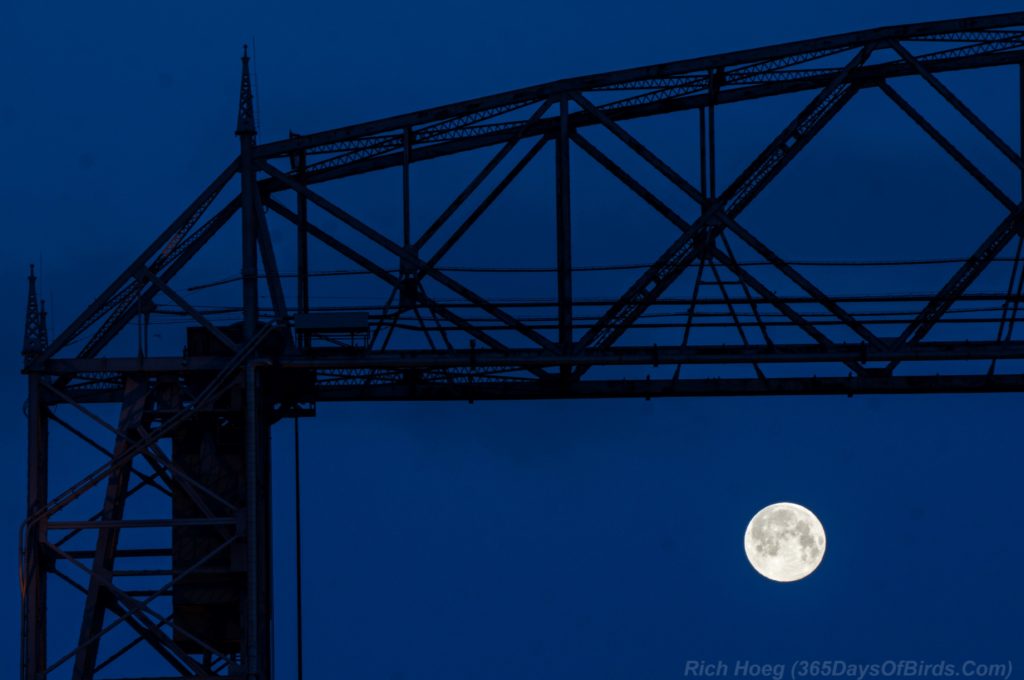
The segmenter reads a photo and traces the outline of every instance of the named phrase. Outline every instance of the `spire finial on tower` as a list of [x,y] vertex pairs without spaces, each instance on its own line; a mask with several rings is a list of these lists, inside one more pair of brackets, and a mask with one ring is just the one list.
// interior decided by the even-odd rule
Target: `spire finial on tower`
[[238,113],[237,124],[235,134],[239,136],[254,136],[256,131],[253,100],[253,93],[249,69],[249,59],[247,45],[243,45],[242,72]]
[[34,269],[34,265],[30,265],[30,271],[28,279],[28,296],[26,310],[25,327],[22,354],[26,357],[34,356],[45,350],[47,345],[47,339],[45,327],[45,313],[40,307],[36,289],[36,277]]

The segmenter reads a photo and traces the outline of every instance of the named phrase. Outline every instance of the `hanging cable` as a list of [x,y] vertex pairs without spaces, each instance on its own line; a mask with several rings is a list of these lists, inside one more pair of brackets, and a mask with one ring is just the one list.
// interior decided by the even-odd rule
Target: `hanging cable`
[[[842,268],[901,267],[946,266],[962,264],[969,261],[963,258],[934,258],[930,259],[858,260],[795,260],[787,263],[792,266],[807,267]],[[448,265],[436,267],[436,271],[448,273],[507,274],[544,274],[557,272],[557,267],[533,266],[472,266]],[[588,265],[572,267],[572,273],[583,273],[623,271],[644,271],[652,266],[648,263],[627,263],[623,264]],[[342,269],[310,272],[308,276],[317,278],[326,277],[370,276],[374,274],[364,269]],[[239,276],[233,276],[190,286],[185,290],[192,292],[213,288],[241,281]],[[736,265],[744,267],[773,267],[773,263],[761,260],[737,261]],[[277,275],[281,278],[295,278],[297,274],[289,272],[281,272]],[[996,257],[991,262],[1013,262],[1013,258],[1003,257]],[[400,270],[395,269],[387,271],[393,275],[401,274]]]
[[297,647],[297,680],[303,680],[303,633],[302,594],[301,539],[301,496],[300,473],[300,445],[298,417],[293,417],[294,433],[294,467],[295,489],[295,511],[296,581],[296,611],[297,623],[296,627]]

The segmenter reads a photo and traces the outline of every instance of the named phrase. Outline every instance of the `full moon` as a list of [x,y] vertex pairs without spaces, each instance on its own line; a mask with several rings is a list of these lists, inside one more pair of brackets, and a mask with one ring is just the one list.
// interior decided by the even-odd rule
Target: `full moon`
[[823,559],[826,543],[824,528],[816,516],[808,509],[795,503],[779,502],[768,506],[759,511],[750,521],[745,532],[744,545],[746,555],[754,569],[767,578],[778,582],[789,582],[803,579],[815,570]]

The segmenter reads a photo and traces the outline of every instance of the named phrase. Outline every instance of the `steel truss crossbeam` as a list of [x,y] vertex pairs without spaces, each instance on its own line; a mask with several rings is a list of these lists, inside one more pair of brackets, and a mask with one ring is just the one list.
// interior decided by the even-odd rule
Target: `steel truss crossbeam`
[[[268,427],[281,418],[312,414],[317,402],[351,401],[1016,392],[1024,390],[1024,340],[1014,334],[1024,289],[1024,157],[943,81],[945,73],[1015,65],[1024,92],[1024,12],[871,30],[565,80],[365,123],[259,144],[246,55],[236,124],[240,155],[51,343],[32,277],[24,340],[29,450],[28,516],[21,530],[22,679],[140,677],[130,658],[147,652],[151,678],[272,678]],[[1004,216],[933,295],[833,294],[772,244],[771,224],[749,224],[744,213],[857,95],[873,89],[978,184]],[[638,202],[635,221],[664,223],[670,235],[628,286],[607,285],[599,298],[584,298],[572,239],[589,228],[574,209],[594,194],[578,184],[578,168],[591,163]],[[503,228],[525,239],[518,211],[508,209],[508,189],[542,162],[551,181],[550,237],[535,247],[552,264],[544,298],[527,297],[509,283],[501,295],[449,261],[495,212],[512,216]],[[733,179],[719,177],[716,154],[724,142],[716,111],[733,103],[801,93],[795,115]],[[412,211],[416,165],[487,148],[490,155],[431,220],[420,226]],[[899,90],[908,78],[925,83],[1020,175],[1015,188],[987,171],[932,116]],[[696,110],[700,175],[692,181],[632,129],[630,120]],[[400,225],[371,224],[326,184],[391,168],[401,169]],[[241,294],[216,305],[201,304],[180,274],[222,232],[238,240],[231,262]],[[91,473],[56,494],[49,487],[51,422],[101,461]],[[54,578],[83,598],[77,643],[70,650],[48,648],[47,598]],[[350,288],[380,301],[321,305],[319,273],[309,270],[313,248],[362,274]],[[151,315],[188,320],[188,336],[170,352],[150,352],[146,325]],[[150,493],[171,501],[172,514],[158,517],[128,511]],[[294,274],[281,260],[279,225],[296,238]],[[121,404],[119,421],[107,423],[92,404]],[[607,231],[611,254],[634,224]],[[986,276],[997,279],[1001,292],[975,290]],[[132,352],[123,349],[133,329],[139,334]],[[125,534],[150,540],[126,545]]]

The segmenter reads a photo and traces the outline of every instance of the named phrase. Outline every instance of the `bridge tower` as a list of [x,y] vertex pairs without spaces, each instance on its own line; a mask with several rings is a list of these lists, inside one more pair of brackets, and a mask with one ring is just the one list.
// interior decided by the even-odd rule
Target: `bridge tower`
[[[885,394],[1024,391],[1024,344],[1017,321],[1024,296],[1024,155],[952,91],[943,74],[1002,68],[1024,85],[1024,12],[876,29],[562,80],[373,121],[264,142],[258,141],[248,52],[244,52],[236,127],[240,153],[52,342],[31,270],[23,345],[28,445],[27,517],[20,530],[21,680],[220,678],[271,680],[274,673],[271,515],[271,430],[281,419],[314,416],[317,403],[337,401],[640,398],[676,396]],[[869,294],[829,293],[802,264],[789,261],[770,245],[772,225],[750,225],[745,211],[855,98],[868,90],[879,94],[982,190],[968,231],[976,241],[932,294],[876,289]],[[580,239],[595,237],[580,208],[600,195],[577,173],[586,164],[637,203],[635,218],[600,233],[609,260],[635,246],[635,224],[657,225],[660,237],[641,264],[589,266],[578,256]],[[721,177],[716,153],[729,140],[715,123],[722,106],[795,96],[792,114],[733,178]],[[1006,162],[1010,172],[988,173],[899,89],[908,79],[924,84]],[[327,189],[354,177],[394,179],[395,223],[372,225]],[[449,254],[498,209],[515,218],[503,241],[538,256],[528,267],[509,266],[500,247],[452,265]],[[675,115],[695,141],[694,178],[639,138],[632,122]],[[421,220],[413,209],[415,170],[443,160],[463,160],[468,179],[436,173],[456,185],[433,219]],[[498,200],[530,168],[541,166],[551,180],[546,219]],[[200,280],[185,281],[198,254],[212,255]],[[208,281],[214,264],[226,270],[225,279]],[[294,266],[280,267],[279,255],[287,252]],[[1020,111],[1016,92],[1005,103]]]

